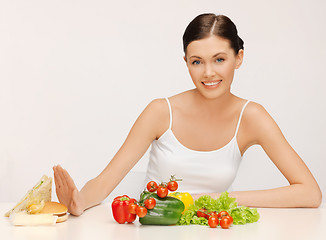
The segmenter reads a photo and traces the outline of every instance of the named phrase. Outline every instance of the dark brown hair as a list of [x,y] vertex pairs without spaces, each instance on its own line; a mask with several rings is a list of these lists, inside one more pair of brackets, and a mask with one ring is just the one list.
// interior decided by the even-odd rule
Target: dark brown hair
[[190,22],[185,31],[183,37],[183,48],[186,55],[187,46],[193,41],[200,40],[208,37],[212,35],[226,39],[230,41],[230,46],[234,51],[236,55],[240,49],[244,49],[244,43],[242,39],[238,35],[237,29],[235,25],[231,20],[231,19],[226,16],[222,15],[217,15],[210,13],[207,13],[199,15]]

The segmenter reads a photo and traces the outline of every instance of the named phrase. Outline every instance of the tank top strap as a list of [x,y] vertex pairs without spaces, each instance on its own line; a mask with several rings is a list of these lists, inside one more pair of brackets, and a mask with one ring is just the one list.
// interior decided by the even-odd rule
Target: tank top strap
[[170,120],[169,129],[171,129],[172,125],[172,110],[170,102],[166,96],[165,98],[166,100],[169,108],[169,112]]
[[236,129],[235,136],[237,136],[237,134],[241,121],[242,116],[245,109],[245,108],[250,101],[251,100],[247,100],[247,101],[244,105],[241,111],[238,121]]

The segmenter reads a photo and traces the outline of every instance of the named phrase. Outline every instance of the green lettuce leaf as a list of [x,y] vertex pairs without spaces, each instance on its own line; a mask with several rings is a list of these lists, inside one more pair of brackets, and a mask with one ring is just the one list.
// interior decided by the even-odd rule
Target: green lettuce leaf
[[233,218],[234,222],[234,224],[243,224],[256,222],[258,221],[260,217],[258,212],[257,209],[252,209],[247,207],[241,206],[241,207],[233,209],[230,214]]
[[233,224],[237,225],[238,224],[243,224],[257,222],[260,217],[257,209],[243,206],[238,206],[236,199],[228,196],[228,192],[223,192],[218,199],[214,199],[208,195],[202,196],[195,201],[193,205],[189,206],[188,210],[184,212],[180,219],[178,223],[180,225],[186,225],[195,224],[204,225],[208,225],[207,219],[201,217],[197,217],[197,211],[202,208],[206,208],[208,212],[212,211],[219,212],[223,210],[227,211],[232,217],[234,221]]

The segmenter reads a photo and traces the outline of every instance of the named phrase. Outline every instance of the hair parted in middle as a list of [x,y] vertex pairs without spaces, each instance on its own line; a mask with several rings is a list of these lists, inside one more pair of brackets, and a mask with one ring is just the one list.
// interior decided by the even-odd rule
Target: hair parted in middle
[[236,55],[240,49],[244,49],[244,43],[242,39],[238,36],[238,32],[236,26],[231,20],[231,19],[224,15],[218,15],[211,13],[204,13],[206,14],[201,14],[196,17],[190,22],[185,31],[183,37],[183,48],[186,55],[187,50],[187,46],[193,41],[200,40],[208,37],[212,35],[226,39],[230,42],[230,46],[234,51]]

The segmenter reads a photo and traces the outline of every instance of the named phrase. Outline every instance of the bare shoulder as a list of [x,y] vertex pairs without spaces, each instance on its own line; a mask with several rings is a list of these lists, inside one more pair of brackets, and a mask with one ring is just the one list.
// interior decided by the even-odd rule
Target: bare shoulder
[[268,126],[271,122],[272,121],[273,123],[273,120],[269,113],[267,111],[261,104],[254,102],[250,101],[252,102],[249,102],[243,114],[243,121],[251,125],[258,125],[262,126],[267,124]]
[[243,128],[243,132],[247,135],[251,142],[260,144],[268,135],[272,134],[281,133],[279,128],[274,120],[264,107],[260,104],[255,102],[249,102],[243,114],[242,122]]
[[162,98],[158,98],[153,100],[147,105],[146,110],[148,110],[152,115],[157,117],[159,118],[168,114],[169,114],[168,104],[167,103],[166,99]]
[[148,123],[151,124],[156,130],[156,138],[158,138],[168,129],[169,125],[169,108],[166,99],[162,98],[158,98],[151,101],[147,106],[142,114],[146,116],[150,122]]
[[244,119],[252,120],[258,117],[259,118],[265,117],[269,116],[268,112],[266,110],[261,104],[251,101],[250,101],[246,107],[246,108],[243,114]]

